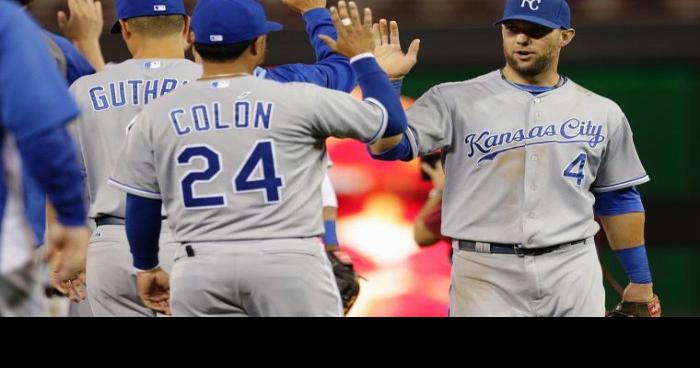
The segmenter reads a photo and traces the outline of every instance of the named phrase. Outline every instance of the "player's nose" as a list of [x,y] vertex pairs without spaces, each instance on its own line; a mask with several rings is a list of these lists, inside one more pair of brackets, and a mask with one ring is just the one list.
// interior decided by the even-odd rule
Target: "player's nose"
[[530,42],[530,37],[524,33],[518,33],[515,39],[517,43],[517,44],[524,45],[529,44]]

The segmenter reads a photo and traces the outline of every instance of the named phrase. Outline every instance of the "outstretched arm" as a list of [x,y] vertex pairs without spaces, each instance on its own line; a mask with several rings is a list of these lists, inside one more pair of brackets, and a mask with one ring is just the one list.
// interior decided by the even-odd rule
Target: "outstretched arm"
[[265,78],[282,82],[303,82],[315,84],[323,87],[348,92],[355,88],[355,76],[349,62],[348,58],[335,52],[321,40],[322,34],[337,40],[337,31],[331,19],[330,13],[326,6],[326,0],[281,0],[284,4],[303,15],[306,25],[306,29],[315,52],[316,64],[289,64],[276,67],[262,73]]
[[371,32],[371,14],[365,10],[364,22],[360,17],[357,5],[353,2],[347,3],[340,1],[337,8],[331,8],[331,17],[339,33],[339,37],[337,41],[328,36],[321,36],[322,40],[335,52],[350,58],[352,66],[356,73],[365,101],[372,103],[377,103],[385,110],[386,128],[382,130],[378,140],[372,145],[380,145],[391,144],[396,139],[400,140],[403,133],[407,128],[407,120],[399,97],[392,88],[386,75],[377,63],[375,57],[371,52],[374,48],[374,43]]

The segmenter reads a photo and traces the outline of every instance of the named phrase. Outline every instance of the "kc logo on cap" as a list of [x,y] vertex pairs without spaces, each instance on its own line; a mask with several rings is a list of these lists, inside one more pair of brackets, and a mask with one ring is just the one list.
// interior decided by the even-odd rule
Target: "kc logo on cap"
[[153,11],[162,12],[167,11],[167,7],[168,6],[160,4],[162,5],[154,5],[153,9],[155,10]]
[[534,11],[537,11],[539,8],[540,3],[541,5],[542,0],[523,0],[521,4],[521,8],[525,8],[526,4],[528,4],[529,8]]
[[223,35],[210,35],[210,41],[213,42],[223,42]]

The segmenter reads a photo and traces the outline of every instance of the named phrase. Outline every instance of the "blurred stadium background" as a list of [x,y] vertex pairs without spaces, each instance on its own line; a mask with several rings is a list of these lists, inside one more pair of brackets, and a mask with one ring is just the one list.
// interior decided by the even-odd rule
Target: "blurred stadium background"
[[[647,209],[647,243],[657,291],[662,298],[665,316],[700,316],[700,249],[696,227],[700,226],[700,144],[700,45],[700,0],[569,0],[573,10],[574,25],[578,31],[576,41],[564,52],[561,72],[590,89],[618,102],[631,120],[638,149],[653,182],[640,187]],[[351,315],[359,316],[446,316],[449,284],[449,246],[445,244],[420,250],[412,239],[412,224],[431,186],[420,179],[418,163],[394,164],[371,162],[360,144],[332,141],[330,150],[336,165],[331,174],[340,196],[339,238],[355,258],[359,269],[366,279],[361,296]],[[471,78],[502,66],[500,33],[492,24],[502,13],[503,0],[360,0],[360,6],[372,6],[375,16],[399,20],[405,46],[413,37],[423,40],[419,65],[404,83],[404,95],[417,98],[434,84]],[[305,36],[300,18],[281,4],[281,0],[264,0],[270,18],[285,24],[287,31],[271,36],[270,64],[312,61],[313,54]],[[56,11],[65,8],[65,0],[37,0],[31,9],[46,28],[56,30]],[[119,62],[129,57],[120,37],[106,34],[101,38],[108,61]],[[601,247],[601,261],[620,281],[625,276],[608,248]],[[106,27],[114,20],[113,0],[104,0]],[[612,306],[620,297],[608,286],[608,305]]]

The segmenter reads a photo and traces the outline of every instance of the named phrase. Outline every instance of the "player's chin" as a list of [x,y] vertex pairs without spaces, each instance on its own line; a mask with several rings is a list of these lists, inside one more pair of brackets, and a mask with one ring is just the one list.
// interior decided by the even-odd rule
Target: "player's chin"
[[543,72],[546,67],[546,62],[544,62],[539,58],[532,57],[525,60],[521,59],[513,58],[509,58],[509,63],[512,68],[522,75],[531,76],[536,76]]

